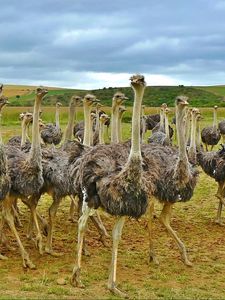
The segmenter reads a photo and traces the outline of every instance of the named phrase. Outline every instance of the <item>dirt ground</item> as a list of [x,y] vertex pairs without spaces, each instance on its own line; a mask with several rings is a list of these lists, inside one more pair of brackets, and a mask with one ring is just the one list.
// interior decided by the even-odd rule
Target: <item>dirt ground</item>
[[[216,188],[216,183],[202,172],[194,196],[187,204],[179,203],[175,205],[173,214],[172,225],[186,245],[190,259],[193,263],[193,267],[187,267],[182,262],[175,242],[169,237],[157,218],[160,212],[161,206],[157,204],[154,226],[155,251],[160,262],[159,266],[148,262],[148,247],[147,216],[145,216],[138,221],[130,219],[125,223],[122,239],[119,247],[118,262],[118,286],[132,298],[137,299],[225,299],[225,286],[224,282],[225,266],[225,228],[214,223],[218,202],[215,196]],[[0,261],[0,299],[112,299],[119,298],[112,295],[106,288],[109,267],[111,259],[111,240],[108,241],[109,247],[104,247],[99,240],[98,233],[90,221],[87,236],[87,243],[90,257],[83,257],[82,280],[86,287],[82,289],[72,287],[69,282],[75,259],[75,255],[77,235],[77,224],[69,221],[68,216],[70,201],[65,199],[58,210],[53,243],[54,249],[64,255],[60,257],[52,257],[46,254],[40,257],[33,241],[26,238],[26,233],[29,217],[29,212],[26,207],[20,204],[20,208],[23,214],[21,218],[23,225],[19,230],[22,241],[32,260],[37,266],[37,270],[23,270],[19,251],[13,235],[7,230],[10,244],[14,249],[10,251],[1,246],[1,252],[9,257],[7,261]],[[45,195],[39,205],[39,211],[47,217],[47,209],[52,201],[49,197]],[[110,233],[115,220],[104,213],[102,218],[107,229]],[[65,279],[65,285],[57,285],[57,279]]]

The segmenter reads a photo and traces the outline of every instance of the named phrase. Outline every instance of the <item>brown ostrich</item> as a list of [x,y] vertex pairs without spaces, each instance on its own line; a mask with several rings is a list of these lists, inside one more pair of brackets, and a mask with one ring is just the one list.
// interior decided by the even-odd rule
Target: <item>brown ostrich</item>
[[12,206],[17,198],[21,198],[21,200],[27,204],[31,211],[33,219],[38,229],[39,227],[36,211],[30,200],[39,193],[44,183],[41,163],[42,159],[39,131],[39,112],[42,99],[47,93],[46,89],[39,87],[36,91],[36,95],[34,107],[32,130],[32,140],[31,149],[28,155],[21,151],[15,148],[7,149],[8,168],[11,181],[11,187],[9,192],[2,204],[3,212],[3,217],[16,237],[20,250],[24,267],[35,268],[34,264],[31,261],[28,254],[25,250],[15,227],[14,220],[11,210]]
[[112,260],[108,284],[108,288],[114,293],[120,296],[124,296],[124,293],[119,290],[116,285],[116,274],[118,246],[126,216],[138,218],[146,212],[149,197],[153,192],[155,188],[153,182],[157,177],[157,166],[154,161],[149,159],[148,162],[142,160],[140,145],[140,128],[141,104],[146,84],[142,75],[135,75],[131,77],[131,84],[135,93],[135,97],[133,109],[132,130],[131,149],[124,149],[124,146],[120,144],[100,145],[96,146],[82,158],[79,171],[80,185],[83,195],[83,213],[79,220],[78,233],[77,257],[71,280],[72,285],[80,287],[83,286],[80,280],[82,246],[88,217],[92,214],[94,210],[100,207],[110,214],[118,217],[112,233],[113,241]]
[[60,127],[59,116],[59,110],[62,105],[60,102],[57,102],[56,104],[55,123],[55,124],[50,123],[46,124],[45,128],[41,131],[41,137],[45,144],[54,145],[58,145],[61,141],[63,135],[62,131]]
[[[163,208],[160,217],[161,222],[166,228],[168,232],[175,240],[177,244],[184,262],[188,266],[192,265],[187,256],[187,252],[185,246],[173,229],[170,224],[172,209],[173,205],[177,202],[185,202],[191,199],[196,184],[198,173],[197,169],[192,166],[189,162],[186,150],[185,133],[185,125],[184,121],[186,107],[188,104],[186,96],[179,96],[176,100],[176,113],[177,129],[178,151],[174,148],[168,147],[163,147],[160,145],[146,145],[143,150],[144,156],[152,156],[158,159],[158,164],[160,167],[160,175],[156,185],[156,189],[154,195],[157,200],[163,204]],[[151,200],[150,207],[150,218],[148,228],[149,228],[150,246],[150,260],[157,262],[154,252],[152,236],[152,216],[154,209],[154,202]]]
[[211,145],[211,151],[212,151],[214,146],[217,145],[221,137],[221,135],[219,130],[217,127],[217,111],[218,107],[216,106],[214,106],[214,115],[213,126],[209,126],[202,129],[201,135],[202,141],[205,145],[206,149],[207,152],[208,150],[208,146]]

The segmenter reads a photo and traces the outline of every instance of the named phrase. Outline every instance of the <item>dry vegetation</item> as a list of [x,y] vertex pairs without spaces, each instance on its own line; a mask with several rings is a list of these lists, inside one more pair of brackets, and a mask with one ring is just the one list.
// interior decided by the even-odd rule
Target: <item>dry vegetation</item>
[[[201,172],[198,184],[193,197],[188,203],[178,203],[175,207],[172,225],[186,244],[191,260],[194,264],[193,268],[186,267],[181,261],[179,253],[175,244],[167,234],[157,218],[160,206],[157,206],[154,230],[155,249],[161,265],[156,266],[148,262],[148,236],[146,228],[147,215],[138,221],[129,219],[125,224],[121,243],[119,247],[118,268],[118,281],[122,289],[128,292],[131,298],[142,299],[224,299],[225,291],[224,284],[225,262],[225,228],[217,225],[213,222],[216,212],[218,201],[215,196],[216,184],[213,180]],[[32,240],[27,240],[26,233],[29,217],[29,213],[26,207],[20,204],[23,214],[21,218],[23,226],[19,231],[25,246],[38,270],[23,270],[17,245],[9,230],[8,232],[10,246],[15,249],[9,251],[3,247],[2,252],[9,257],[8,261],[0,261],[0,299],[77,299],[115,299],[106,288],[108,270],[111,258],[111,240],[108,241],[109,247],[105,247],[99,242],[96,230],[90,222],[87,238],[88,249],[91,257],[84,257],[82,276],[86,285],[85,289],[74,288],[70,286],[69,281],[75,259],[75,254],[77,234],[77,225],[68,221],[70,199],[65,199],[60,208],[57,215],[57,221],[53,243],[55,250],[64,254],[59,258],[50,257],[46,254],[40,256]],[[47,210],[51,202],[51,197],[43,196],[39,206],[39,211],[47,217]],[[3,129],[5,140],[20,130],[18,125],[6,126]],[[104,213],[102,217],[108,230],[112,231],[113,219]],[[204,110],[204,124],[208,123],[211,118],[211,111]],[[130,124],[123,124],[124,132],[124,137],[128,137],[130,133]],[[57,285],[57,279],[64,278],[66,285]],[[222,118],[222,110],[219,117]]]

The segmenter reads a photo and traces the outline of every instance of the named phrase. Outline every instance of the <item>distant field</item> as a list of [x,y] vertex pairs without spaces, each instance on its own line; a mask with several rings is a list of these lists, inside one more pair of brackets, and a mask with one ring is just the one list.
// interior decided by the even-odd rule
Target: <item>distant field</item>
[[[151,86],[146,87],[143,103],[147,106],[156,107],[160,106],[162,103],[166,102],[170,106],[174,106],[174,101],[175,97],[182,94],[189,97],[189,101],[192,106],[203,107],[213,107],[215,104],[221,107],[225,107],[225,87],[221,86],[209,87],[194,87],[181,85],[179,86]],[[71,96],[76,94],[82,96],[83,96],[87,93],[93,93],[99,99],[103,105],[110,106],[114,93],[120,91],[124,93],[129,99],[126,104],[128,106],[132,106],[133,92],[130,87],[122,87],[120,88],[114,87],[92,90],[80,90],[49,87],[49,92],[43,101],[43,105],[46,106],[54,105],[59,100],[63,105],[67,106],[70,100]],[[10,105],[13,106],[32,106],[35,98],[35,86],[12,86],[5,86],[4,94],[9,97]]]

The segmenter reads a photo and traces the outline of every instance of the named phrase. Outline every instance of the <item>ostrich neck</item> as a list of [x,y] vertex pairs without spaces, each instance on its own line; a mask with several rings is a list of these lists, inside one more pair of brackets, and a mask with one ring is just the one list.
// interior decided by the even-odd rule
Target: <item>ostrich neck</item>
[[160,130],[163,131],[164,127],[164,114],[162,110],[160,110]]
[[32,139],[30,155],[30,160],[32,163],[32,164],[36,162],[37,164],[41,164],[41,148],[40,143],[39,124],[39,113],[41,102],[41,97],[36,96],[34,107],[33,115],[32,134]]
[[65,131],[64,144],[68,141],[71,140],[73,132],[74,123],[74,119],[76,111],[76,107],[72,105],[71,105],[69,109],[69,117],[67,126]]
[[96,108],[96,118],[95,131],[99,131],[100,124],[99,119],[99,110],[100,109]]
[[201,134],[200,125],[200,121],[197,121],[197,141],[196,146],[198,150],[200,150],[201,142]]
[[119,107],[115,104],[113,102],[112,109],[112,116],[111,133],[111,143],[118,143],[119,138],[118,137],[118,119]]
[[170,139],[169,131],[169,127],[168,118],[167,114],[165,114],[165,133],[167,138]]
[[2,118],[1,109],[0,111],[0,148],[3,148],[2,132]]
[[57,105],[56,109],[55,118],[56,128],[59,129],[60,128],[59,117],[59,108]]
[[118,124],[117,122],[118,137],[118,142],[122,142],[122,114],[120,115],[118,115],[118,121],[117,119]]
[[191,138],[190,145],[190,149],[195,150],[196,144],[196,117],[193,113],[192,115],[192,119],[191,117],[192,122],[191,125],[192,123],[191,128]]
[[190,118],[187,114],[187,118],[185,124],[185,142],[187,146],[187,144],[189,139],[190,131]]
[[105,144],[104,139],[104,125],[101,121],[99,124],[99,144]]
[[216,128],[217,126],[217,111],[218,110],[214,109],[214,116],[213,127]]
[[188,163],[188,159],[186,151],[186,142],[184,132],[184,124],[183,120],[184,114],[184,109],[183,107],[181,108],[178,107],[176,112],[177,126],[177,136],[179,152],[179,159],[180,161],[184,161],[187,163]]
[[22,127],[22,132],[21,143],[21,147],[26,143],[27,129],[26,122],[27,121],[23,120],[21,125]]
[[135,97],[133,109],[132,126],[132,127],[131,148],[129,157],[129,161],[131,161],[133,159],[137,159],[141,161],[141,156],[140,137],[140,124],[141,110],[142,100],[144,92],[144,87],[140,87],[137,89],[135,89]]
[[141,141],[143,144],[145,135],[146,127],[146,120],[145,116],[142,115],[142,121],[141,119],[142,123],[142,132]]
[[84,103],[84,137],[83,144],[87,146],[91,146],[91,135],[93,140],[93,137],[92,133],[91,116],[91,106],[89,106]]

